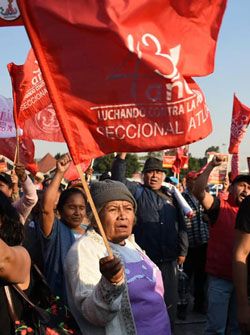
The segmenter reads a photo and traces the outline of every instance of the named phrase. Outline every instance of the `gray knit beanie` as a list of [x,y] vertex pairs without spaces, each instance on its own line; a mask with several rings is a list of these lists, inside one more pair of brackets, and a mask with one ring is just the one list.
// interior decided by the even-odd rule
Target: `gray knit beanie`
[[105,204],[111,201],[122,200],[128,201],[129,202],[133,204],[136,213],[137,208],[137,204],[136,201],[126,186],[122,183],[118,181],[114,181],[109,179],[106,179],[106,180],[95,182],[91,185],[90,191],[94,202],[98,212],[103,208]]

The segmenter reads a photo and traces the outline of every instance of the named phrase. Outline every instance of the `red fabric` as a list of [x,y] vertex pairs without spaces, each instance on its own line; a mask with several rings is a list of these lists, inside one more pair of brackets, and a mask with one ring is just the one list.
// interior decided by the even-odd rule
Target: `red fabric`
[[8,64],[8,69],[11,77],[13,90],[14,110],[15,121],[18,126],[23,129],[25,135],[33,139],[43,140],[55,142],[65,142],[53,107],[44,81],[39,66],[32,49],[31,49],[24,65],[17,65],[13,63]]
[[174,163],[172,167],[172,171],[175,173],[179,174],[181,169],[185,167],[184,166],[188,164],[188,157],[184,147],[181,147],[176,149],[176,157]]
[[203,94],[191,78],[185,80],[184,75],[205,75],[213,72],[214,54],[218,32],[226,4],[225,0],[202,1],[194,0],[188,2],[167,0],[151,1],[142,0],[90,1],[66,1],[63,6],[56,0],[47,1],[37,0],[35,1],[19,1],[19,6],[30,38],[41,68],[66,141],[73,159],[75,163],[111,152],[128,151],[139,152],[180,146],[206,137],[212,130],[210,116],[207,110]]
[[[64,175],[64,178],[70,181],[74,180],[79,178],[79,174],[73,162],[72,161],[68,169]],[[87,170],[91,163],[91,160],[88,160],[80,164],[83,172],[85,172]]]
[[216,222],[211,226],[207,252],[206,272],[214,276],[229,280],[232,280],[232,266],[233,250],[235,234],[235,222],[237,214],[239,208],[232,204],[232,202],[229,195],[229,200],[226,200],[221,197],[220,200],[220,210],[218,218]]
[[16,0],[0,0],[0,27],[3,26],[16,26],[23,25],[23,23],[22,18],[21,18],[19,9],[17,5]]
[[195,171],[189,171],[186,176],[186,178],[195,180],[198,176],[198,173]]
[[228,149],[230,154],[237,154],[239,150],[239,146],[243,138],[247,128],[250,122],[250,108],[240,102],[238,98],[234,94],[233,108],[231,126],[230,144]]
[[[35,150],[33,141],[29,138],[25,137],[20,137],[19,152],[19,161],[24,164],[26,169],[30,171],[33,175],[34,174],[39,171],[38,170],[36,162],[34,160],[34,154]],[[6,139],[0,138],[0,154],[8,158],[12,161],[14,161],[15,154],[16,148],[16,138],[10,138]]]
[[237,154],[233,154],[231,160],[231,180],[234,180],[236,176],[238,176],[240,174],[239,163],[239,155]]

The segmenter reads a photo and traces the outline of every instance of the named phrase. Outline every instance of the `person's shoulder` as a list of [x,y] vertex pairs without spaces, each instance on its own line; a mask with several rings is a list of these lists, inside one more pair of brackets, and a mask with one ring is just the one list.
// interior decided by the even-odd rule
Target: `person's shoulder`
[[243,201],[240,207],[244,210],[250,212],[250,195],[246,197]]
[[209,210],[206,211],[209,211],[218,210],[222,207],[224,202],[227,202],[227,199],[223,199],[217,196],[213,196],[213,200],[214,198],[212,205]]
[[74,255],[78,254],[82,254],[82,253],[91,255],[99,252],[99,250],[102,254],[104,249],[105,251],[105,248],[103,240],[101,236],[92,229],[90,229],[76,241],[74,243],[71,247],[68,253],[68,254],[70,258],[74,253]]
[[246,233],[250,233],[250,196],[249,196],[245,198],[241,204],[237,215],[236,221],[235,228],[241,231]]
[[83,236],[73,243],[68,252],[64,263],[64,267],[65,271],[75,272],[79,270],[79,268],[83,269],[84,268],[96,268],[96,264],[99,263],[99,259],[108,255],[104,244],[100,235],[96,233],[91,231],[87,231]]
[[126,239],[126,243],[129,248],[136,250],[142,251],[141,247],[136,243],[134,234],[132,234]]
[[219,216],[220,210],[221,209],[223,200],[218,197],[214,197],[213,203],[209,209],[205,210],[205,213],[209,218],[211,224],[214,224],[217,220]]
[[65,234],[68,234],[68,230],[70,230],[70,228],[63,224],[61,220],[57,217],[55,217],[53,222],[51,231],[49,235],[47,237],[44,233],[42,228],[39,223],[38,229],[39,227],[38,232],[40,236],[41,236],[43,240],[48,241],[45,243],[54,243],[54,240],[58,238],[61,238],[61,235],[65,236]]

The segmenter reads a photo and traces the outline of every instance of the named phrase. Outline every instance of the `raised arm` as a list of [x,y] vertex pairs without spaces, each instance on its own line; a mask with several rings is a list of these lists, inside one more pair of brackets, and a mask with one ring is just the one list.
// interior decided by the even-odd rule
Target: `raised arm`
[[222,164],[222,158],[218,156],[214,156],[213,160],[209,163],[203,172],[199,175],[195,181],[193,189],[193,193],[195,196],[200,202],[206,210],[209,210],[213,204],[214,200],[214,197],[209,193],[205,190],[207,186],[209,176],[213,169],[213,168]]
[[112,178],[114,180],[119,181],[123,183],[126,183],[126,157],[127,153],[123,152],[125,153],[121,153],[116,156],[113,162],[111,170]]
[[126,153],[121,153],[117,155],[113,162],[111,170],[111,178],[114,180],[119,181],[125,184],[132,194],[135,196],[137,190],[139,185],[138,183],[133,181],[129,181],[126,177]]
[[0,240],[0,278],[8,282],[23,285],[29,283],[31,262],[30,257],[26,249],[20,246],[11,247],[6,244],[1,238]]
[[25,166],[21,163],[17,163],[15,167],[15,172],[17,176],[21,183],[23,189],[23,193],[22,197],[15,202],[14,201],[13,205],[17,210],[20,215],[21,221],[24,224],[32,209],[35,205],[36,204],[38,199],[36,190],[35,186],[32,181],[27,175],[25,171]]
[[57,161],[57,164],[56,171],[54,177],[46,190],[44,194],[42,206],[42,222],[41,227],[45,236],[49,236],[52,230],[55,217],[54,208],[55,210],[55,204],[58,198],[58,193],[61,181],[62,181],[64,174],[67,170],[69,167],[71,160],[69,154],[67,154],[63,156]]
[[20,199],[19,189],[18,184],[18,177],[15,172],[15,170],[12,170],[11,173],[12,189],[12,193],[11,197],[13,202],[14,202]]

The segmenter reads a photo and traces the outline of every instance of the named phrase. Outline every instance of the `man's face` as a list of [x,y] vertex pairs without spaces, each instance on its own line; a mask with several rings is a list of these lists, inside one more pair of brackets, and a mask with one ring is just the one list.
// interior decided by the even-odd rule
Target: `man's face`
[[153,171],[148,171],[144,173],[144,184],[149,187],[153,190],[159,190],[161,187],[164,177],[164,173],[163,171],[155,170],[151,170]]
[[233,185],[232,186],[232,191],[230,192],[232,195],[236,204],[237,205],[239,206],[244,199],[249,195],[250,195],[250,184],[244,181],[242,181],[237,183]]
[[7,197],[11,197],[12,193],[12,188],[10,188],[7,184],[2,181],[0,181],[0,191],[2,191]]

